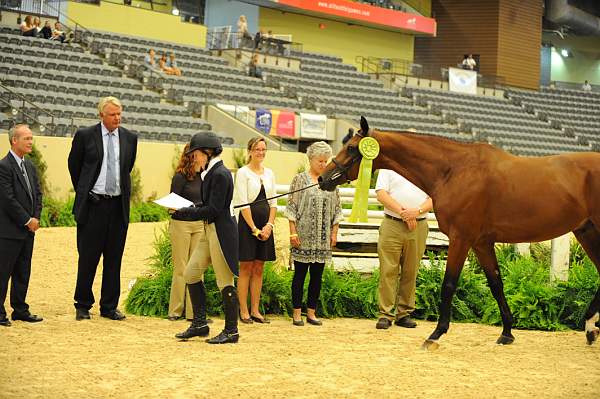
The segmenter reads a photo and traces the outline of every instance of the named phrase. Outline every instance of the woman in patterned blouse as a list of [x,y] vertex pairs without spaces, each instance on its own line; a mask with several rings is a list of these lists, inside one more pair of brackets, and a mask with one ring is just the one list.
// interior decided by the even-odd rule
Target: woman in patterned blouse
[[[289,196],[285,214],[289,221],[290,228],[291,258],[294,262],[294,275],[292,283],[293,324],[297,326],[305,325],[301,317],[303,290],[306,274],[310,269],[310,278],[307,299],[307,323],[314,325],[321,325],[315,314],[320,293],[322,276],[325,264],[331,260],[331,248],[336,245],[338,225],[342,217],[338,190],[331,192],[320,190],[317,186],[312,188],[294,193]],[[332,149],[327,143],[320,141],[312,144],[307,150],[307,156],[309,160],[310,169],[295,176],[290,187],[290,192],[316,183],[332,155]]]

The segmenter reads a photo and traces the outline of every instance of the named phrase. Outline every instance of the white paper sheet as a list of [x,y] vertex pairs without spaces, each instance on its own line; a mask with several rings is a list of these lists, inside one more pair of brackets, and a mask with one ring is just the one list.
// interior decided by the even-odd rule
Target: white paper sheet
[[159,199],[152,201],[155,203],[166,208],[173,209],[177,210],[184,207],[192,206],[194,203],[174,193],[171,193],[166,196]]

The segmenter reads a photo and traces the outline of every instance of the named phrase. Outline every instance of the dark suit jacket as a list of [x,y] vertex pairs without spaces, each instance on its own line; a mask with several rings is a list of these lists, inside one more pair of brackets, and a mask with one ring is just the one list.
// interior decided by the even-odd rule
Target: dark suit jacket
[[234,187],[231,173],[224,165],[221,160],[212,167],[203,180],[202,185],[202,194],[203,204],[198,207],[187,207],[178,211],[184,214],[191,214],[201,220],[204,220],[209,223],[215,223],[218,238],[224,256],[230,269],[234,275],[238,276],[239,249],[238,228],[235,218],[231,213],[230,207],[232,200]]
[[[104,154],[102,138],[101,123],[96,125],[79,129],[74,136],[68,159],[68,166],[75,194],[75,200],[73,208],[74,219],[80,224],[85,224],[88,218],[89,200],[88,194],[92,189],[100,173]],[[119,127],[120,159],[120,183],[123,214],[125,223],[129,222],[131,182],[130,175],[135,162],[137,151],[137,136],[123,127]]]
[[0,162],[0,238],[17,239],[24,239],[29,234],[33,235],[25,225],[31,217],[40,219],[42,207],[42,195],[36,168],[27,158],[25,161],[25,166],[29,179],[32,191],[32,197],[30,197],[27,187],[25,179],[19,166],[10,151]]

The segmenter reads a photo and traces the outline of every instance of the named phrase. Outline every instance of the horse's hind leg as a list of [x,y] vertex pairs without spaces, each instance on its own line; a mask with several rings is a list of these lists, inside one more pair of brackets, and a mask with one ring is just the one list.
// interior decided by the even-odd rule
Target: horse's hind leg
[[513,321],[513,317],[507,303],[503,288],[503,284],[500,273],[496,256],[493,242],[482,242],[476,244],[473,249],[479,261],[483,268],[487,278],[487,281],[492,293],[498,304],[502,319],[503,325],[503,330],[501,335],[495,343],[505,345],[514,343],[514,337],[511,332]]
[[[594,225],[590,220],[581,227],[573,231],[578,241],[582,246],[588,256],[595,265],[600,276],[600,232],[598,225]],[[595,327],[595,323],[599,320],[600,316],[600,287],[599,287],[585,314],[586,323],[585,327],[587,343],[590,345],[595,341],[600,334],[600,330]]]

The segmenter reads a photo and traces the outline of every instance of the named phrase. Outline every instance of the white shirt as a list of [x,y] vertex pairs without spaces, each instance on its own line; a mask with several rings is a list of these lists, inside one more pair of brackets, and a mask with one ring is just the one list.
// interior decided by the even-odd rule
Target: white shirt
[[[375,190],[384,190],[398,203],[407,208],[418,208],[429,196],[419,188],[402,176],[394,171],[386,169],[380,169],[377,180]],[[398,218],[401,216],[389,209],[384,207],[384,213]]]
[[[254,172],[247,166],[243,166],[236,174],[234,196],[234,201],[235,205],[245,204],[254,201],[260,192],[261,184],[264,185],[267,199],[268,198],[276,195],[275,175],[271,169],[265,168],[263,174],[259,175]],[[274,199],[268,201],[270,207],[276,207],[276,200]],[[239,209],[244,209],[249,208],[249,206],[246,206]]]
[[106,184],[107,164],[107,146],[109,142],[109,138],[114,149],[115,159],[116,187],[117,187],[115,195],[121,195],[120,180],[120,156],[119,135],[118,128],[114,130],[110,136],[107,128],[101,123],[103,147],[103,158],[100,173],[96,182],[92,190],[94,193],[101,194],[107,194],[105,188]]
[[590,91],[592,90],[592,86],[588,83],[584,83],[582,86],[582,90],[586,91]]
[[201,173],[201,178],[203,181],[205,177],[210,170],[217,162],[221,161],[221,158],[219,156],[212,158],[209,162],[207,168],[202,172]]

